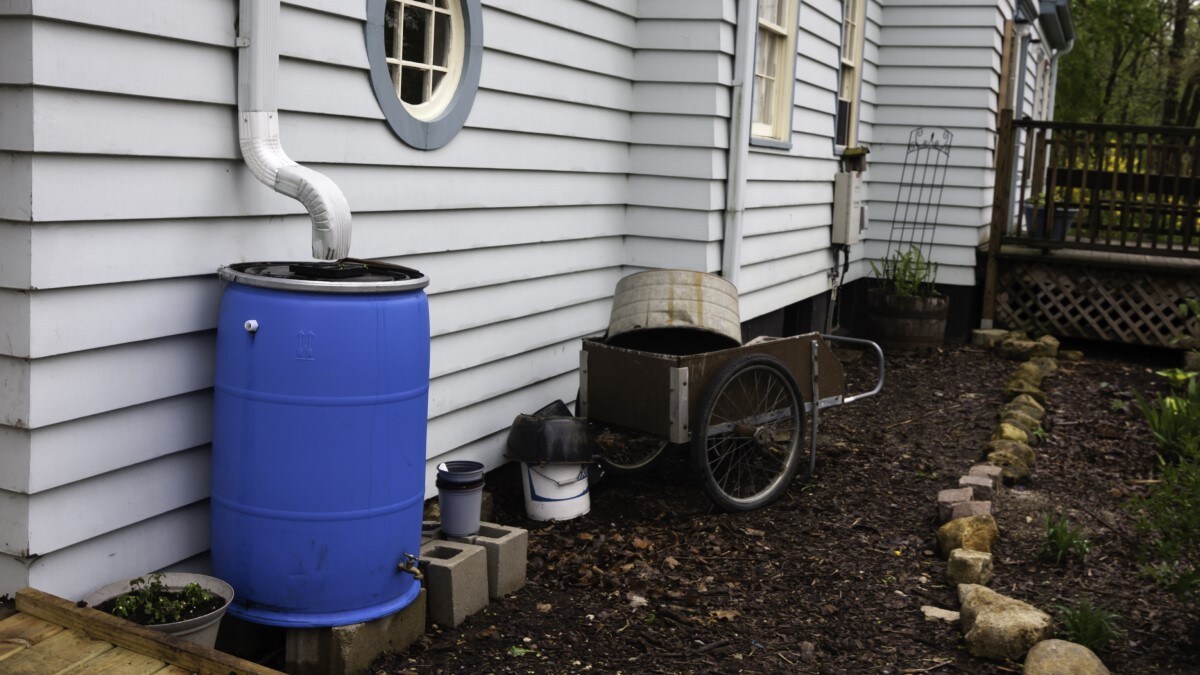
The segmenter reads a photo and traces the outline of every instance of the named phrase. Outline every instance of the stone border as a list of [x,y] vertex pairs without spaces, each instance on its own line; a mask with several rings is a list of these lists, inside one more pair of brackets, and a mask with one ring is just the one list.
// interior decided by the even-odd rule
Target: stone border
[[[1038,457],[1033,448],[1040,444],[1046,413],[1042,381],[1058,369],[1058,359],[1076,361],[1082,358],[1082,352],[1059,351],[1059,340],[1048,335],[1032,341],[1026,333],[1001,330],[975,330],[972,335],[972,344],[1021,363],[1006,383],[995,429],[983,452],[987,461],[971,467],[957,482],[957,487],[940,490],[937,496],[938,520],[941,524],[937,532],[939,554],[947,560],[947,579],[957,588],[962,612],[954,612],[930,606],[921,607],[929,620],[959,620],[969,652],[976,657],[1004,661],[1025,661],[1024,673],[1070,672],[1087,674],[1109,672],[1097,656],[1083,646],[1052,638],[1055,633],[1052,616],[1024,602],[1001,595],[985,586],[996,576],[991,551],[999,535],[993,512],[1000,507],[1003,485],[1027,480]],[[1068,670],[1060,670],[1065,659],[1071,659]]]

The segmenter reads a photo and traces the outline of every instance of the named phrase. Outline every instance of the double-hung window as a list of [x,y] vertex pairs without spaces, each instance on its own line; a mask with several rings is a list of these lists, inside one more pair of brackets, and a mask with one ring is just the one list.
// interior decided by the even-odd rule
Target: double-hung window
[[855,147],[858,141],[858,125],[862,71],[866,0],[843,0],[843,23],[840,72],[835,144],[844,147]]
[[785,143],[790,141],[796,46],[798,0],[759,0],[758,7],[757,46],[753,91],[752,137]]

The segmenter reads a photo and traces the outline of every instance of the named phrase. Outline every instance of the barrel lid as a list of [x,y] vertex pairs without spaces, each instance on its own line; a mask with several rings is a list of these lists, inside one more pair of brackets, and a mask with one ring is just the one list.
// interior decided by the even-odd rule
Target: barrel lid
[[325,293],[370,293],[414,291],[428,286],[428,277],[414,269],[383,262],[350,258],[334,261],[280,262],[260,262],[238,263],[220,268],[219,275],[224,280],[252,286],[285,290]]

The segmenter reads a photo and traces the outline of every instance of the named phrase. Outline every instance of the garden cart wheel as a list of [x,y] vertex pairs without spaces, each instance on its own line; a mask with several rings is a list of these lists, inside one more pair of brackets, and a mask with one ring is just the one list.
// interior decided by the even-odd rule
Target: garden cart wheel
[[669,444],[666,440],[648,436],[633,436],[622,434],[602,434],[597,440],[599,451],[599,461],[606,471],[619,475],[642,470],[652,466]]
[[745,354],[727,363],[709,382],[704,391],[691,426],[693,464],[701,476],[704,489],[715,504],[726,511],[746,511],[759,508],[778,498],[788,487],[800,464],[804,422],[804,404],[793,376],[779,360],[766,354]]

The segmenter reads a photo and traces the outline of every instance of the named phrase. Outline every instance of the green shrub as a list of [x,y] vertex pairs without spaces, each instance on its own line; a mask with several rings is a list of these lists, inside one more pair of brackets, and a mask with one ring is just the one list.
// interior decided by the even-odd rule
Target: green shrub
[[1063,635],[1068,640],[1098,652],[1107,650],[1114,642],[1123,636],[1115,627],[1115,623],[1119,616],[1093,604],[1084,598],[1071,606],[1055,606],[1059,620],[1063,627]]
[[1064,517],[1055,518],[1047,516],[1045,523],[1045,539],[1039,550],[1039,556],[1045,559],[1051,559],[1060,564],[1066,561],[1073,561],[1082,562],[1090,550],[1091,543],[1084,535],[1082,530],[1074,526]]

